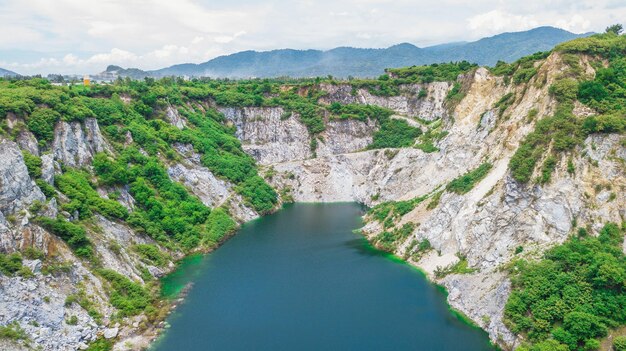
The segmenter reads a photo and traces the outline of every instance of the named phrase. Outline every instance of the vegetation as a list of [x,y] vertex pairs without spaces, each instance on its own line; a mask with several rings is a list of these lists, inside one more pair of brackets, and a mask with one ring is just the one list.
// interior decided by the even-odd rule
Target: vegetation
[[384,251],[389,252],[394,252],[398,244],[402,243],[402,242],[408,238],[415,228],[414,224],[410,223],[406,223],[400,228],[395,229],[392,231],[385,231],[377,235],[373,240],[374,245],[378,248]]
[[446,190],[460,194],[464,194],[468,192],[480,181],[487,175],[492,166],[490,163],[483,163],[477,168],[468,172],[461,176],[453,180],[446,186]]
[[523,350],[534,350],[545,345],[551,345],[552,349],[575,350],[586,350],[586,345],[595,344],[592,340],[606,336],[609,328],[614,328],[626,324],[626,258],[622,250],[622,245],[624,234],[616,224],[607,223],[596,237],[588,236],[584,230],[561,245],[555,247],[545,253],[543,260],[538,262],[516,261],[511,270],[513,289],[505,308],[506,322],[513,332],[525,334],[530,342]]
[[368,215],[372,218],[383,224],[385,228],[392,227],[394,220],[403,216],[411,211],[420,203],[426,199],[428,195],[425,196],[416,198],[411,200],[403,201],[391,201],[382,203],[369,210]]
[[152,298],[150,295],[149,291],[140,284],[132,281],[128,278],[110,269],[101,269],[97,271],[105,280],[109,282],[111,289],[109,294],[111,304],[118,309],[120,316],[130,316],[135,315],[145,310],[150,305]]
[[417,137],[421,135],[421,129],[409,125],[407,121],[402,119],[387,119],[382,122],[379,130],[374,133],[373,142],[368,147],[369,149],[386,148],[395,148],[408,147],[413,145]]
[[626,351],[626,336],[618,336],[614,338],[613,343],[613,350],[616,351]]
[[12,322],[4,326],[0,326],[0,339],[6,339],[15,341],[24,340],[29,340],[28,336],[25,330],[16,322]]
[[438,64],[434,64],[422,66],[414,66],[402,68],[387,69],[386,72],[403,83],[427,83],[437,81],[456,81],[458,76],[478,67],[478,65],[465,61],[455,62]]
[[65,218],[61,217],[54,219],[43,217],[37,218],[37,222],[50,232],[64,240],[74,251],[77,256],[89,259],[93,258],[93,248],[91,243],[87,236],[86,230],[81,226],[66,220]]
[[447,267],[436,267],[434,274],[436,278],[442,278],[450,274],[468,274],[472,273],[476,271],[476,269],[470,268],[468,264],[467,260],[464,256],[457,254],[459,259],[456,263],[451,265]]
[[5,254],[0,253],[0,273],[8,276],[12,276],[17,273],[21,271],[23,267],[22,264],[22,257],[19,253]]

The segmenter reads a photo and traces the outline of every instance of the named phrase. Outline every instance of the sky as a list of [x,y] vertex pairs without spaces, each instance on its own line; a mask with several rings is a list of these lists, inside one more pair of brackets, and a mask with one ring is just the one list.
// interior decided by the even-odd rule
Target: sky
[[305,49],[329,49],[339,46],[378,48],[408,42],[421,47],[449,42],[470,41],[504,32],[525,30],[545,25],[555,26],[577,33],[593,31],[600,32],[607,26],[626,18],[626,0],[418,0],[146,0],[0,0],[0,67],[24,74],[82,74],[102,72],[109,64],[146,69],[155,69],[186,62],[200,63],[221,55],[247,50],[267,50],[284,48]]

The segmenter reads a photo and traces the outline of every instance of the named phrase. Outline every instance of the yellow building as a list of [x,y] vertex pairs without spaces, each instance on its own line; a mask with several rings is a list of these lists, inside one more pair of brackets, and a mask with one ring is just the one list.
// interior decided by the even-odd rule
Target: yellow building
[[90,86],[90,77],[87,75],[85,75],[83,79],[84,86]]

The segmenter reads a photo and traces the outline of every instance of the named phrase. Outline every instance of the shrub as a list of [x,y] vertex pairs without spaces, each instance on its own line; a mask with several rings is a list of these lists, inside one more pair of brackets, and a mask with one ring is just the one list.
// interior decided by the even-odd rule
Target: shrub
[[613,340],[612,346],[614,351],[626,351],[626,336],[616,336]]
[[29,129],[40,142],[50,142],[53,138],[54,126],[61,116],[59,113],[52,109],[48,108],[38,108],[34,111],[26,119],[26,124]]
[[468,172],[461,176],[456,178],[449,183],[446,187],[447,190],[459,194],[464,194],[468,192],[480,181],[487,175],[492,166],[490,163],[483,163],[477,168]]
[[67,221],[63,218],[59,217],[56,219],[52,219],[44,217],[38,217],[36,221],[52,233],[65,241],[75,252],[77,256],[85,258],[91,258],[93,254],[91,243],[87,237],[85,229],[78,225]]
[[161,251],[156,245],[152,244],[137,244],[131,248],[140,255],[144,261],[159,267],[164,266],[170,261],[168,255]]
[[97,271],[104,279],[110,283],[111,288],[109,295],[111,304],[118,309],[121,316],[132,316],[140,313],[148,307],[151,301],[150,295],[146,289],[139,284],[132,281],[128,278],[112,270],[106,269],[101,269]]
[[578,83],[575,79],[569,78],[557,80],[554,84],[550,86],[549,91],[555,98],[558,102],[567,102],[572,101],[576,99],[578,94]]
[[11,276],[18,272],[22,267],[22,258],[19,253],[5,254],[0,253],[0,272],[5,275]]
[[214,244],[219,243],[223,240],[225,236],[232,233],[236,228],[237,224],[228,214],[225,209],[219,208],[215,208],[211,213],[208,218],[207,223],[208,231],[206,240],[210,243]]
[[380,129],[374,133],[373,139],[372,143],[368,146],[368,149],[391,148],[398,148],[411,146],[415,143],[415,139],[422,134],[421,129],[409,125],[407,121],[402,119],[388,119],[381,122]]
[[626,324],[626,301],[623,282],[626,277],[626,258],[622,250],[623,234],[617,224],[607,223],[602,229],[597,238],[591,236],[573,237],[564,243],[547,251],[541,261],[537,262],[516,261],[511,273],[511,278],[513,290],[505,307],[505,323],[516,333],[525,333],[534,345],[533,350],[551,335],[560,344],[566,345],[569,350],[583,350],[588,345],[596,345],[593,339],[605,337],[608,328]]

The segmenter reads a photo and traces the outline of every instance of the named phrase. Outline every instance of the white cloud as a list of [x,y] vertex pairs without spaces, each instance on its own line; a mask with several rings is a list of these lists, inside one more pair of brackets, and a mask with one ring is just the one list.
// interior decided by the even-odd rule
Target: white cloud
[[[522,2],[495,0],[420,0],[418,4],[413,0],[248,0],[242,1],[212,0],[0,0],[0,34],[0,52],[11,51],[10,59],[0,61],[0,66],[26,74],[58,72],[63,73],[92,73],[102,71],[108,64],[153,69],[184,62],[202,62],[219,55],[250,49],[265,50],[290,47],[298,49],[311,48],[326,49],[338,46],[384,47],[403,42],[410,42],[420,46],[463,40],[472,40],[506,31],[524,30],[541,25],[552,25],[576,32],[601,31],[608,25],[626,19],[626,3],[622,0],[526,0]],[[35,51],[40,59],[32,60]],[[21,59],[20,52],[28,52]]]
[[490,35],[506,31],[520,31],[530,29],[539,26],[539,22],[532,16],[516,15],[497,10],[493,10],[491,11],[474,16],[468,19],[469,25],[469,29],[478,35]]

